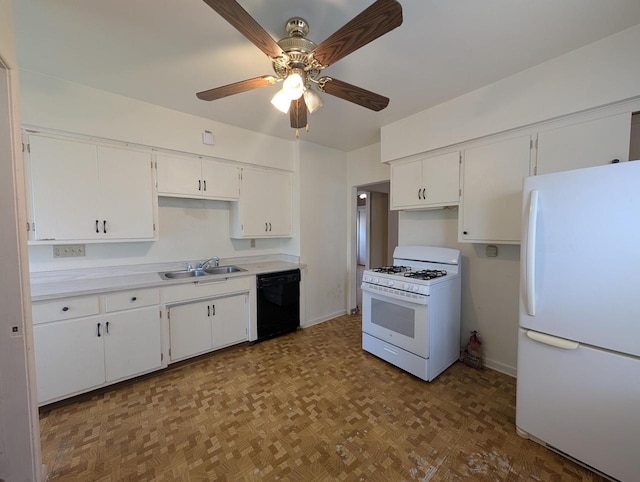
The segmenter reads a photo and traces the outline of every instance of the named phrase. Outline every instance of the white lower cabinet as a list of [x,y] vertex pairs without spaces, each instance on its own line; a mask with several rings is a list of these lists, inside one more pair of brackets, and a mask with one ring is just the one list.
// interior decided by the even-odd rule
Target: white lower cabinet
[[248,293],[234,295],[171,306],[168,310],[169,314],[170,338],[170,360],[174,362],[248,340],[249,305],[248,300]]
[[69,395],[86,391],[99,386],[105,382],[104,357],[104,347],[103,338],[97,334],[102,320],[100,316],[76,319],[43,324],[34,326],[34,349],[35,353],[38,402],[41,404],[57,400]]
[[[102,296],[96,295],[33,303],[34,345],[38,399],[39,404],[49,403],[160,368],[162,364],[162,353],[159,303],[159,292],[155,289],[119,292]],[[124,299],[128,300],[126,305],[121,304]]]
[[137,374],[156,369],[161,367],[161,341],[158,305],[134,310],[129,310],[105,316],[104,350],[105,354],[105,377],[107,382],[113,382],[129,378]]

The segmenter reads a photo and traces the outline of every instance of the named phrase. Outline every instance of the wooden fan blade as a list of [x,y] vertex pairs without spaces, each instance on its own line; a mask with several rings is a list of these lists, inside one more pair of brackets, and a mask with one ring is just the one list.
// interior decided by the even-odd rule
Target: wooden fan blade
[[303,128],[307,125],[307,110],[306,105],[302,96],[298,99],[291,101],[289,112],[290,114],[290,121],[291,127],[296,129]]
[[195,95],[202,100],[210,101],[262,87],[272,85],[277,82],[275,77],[267,75],[265,76],[249,79],[224,86],[200,92]]
[[389,102],[389,98],[383,96],[345,82],[327,77],[324,77],[318,80],[318,86],[320,90],[326,93],[357,104],[375,111],[379,111],[387,107]]
[[274,58],[282,56],[283,52],[281,48],[271,36],[234,0],[205,0],[203,1],[254,44],[269,57]]
[[402,15],[402,6],[395,0],[378,0],[317,46],[313,53],[314,58],[323,65],[327,66],[336,62],[356,50],[401,25],[403,20]]

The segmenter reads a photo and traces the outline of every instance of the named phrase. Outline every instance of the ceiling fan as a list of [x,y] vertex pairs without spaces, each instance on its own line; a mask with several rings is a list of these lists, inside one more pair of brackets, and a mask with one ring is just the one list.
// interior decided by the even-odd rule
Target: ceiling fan
[[321,97],[311,88],[311,84],[317,85],[318,90],[375,111],[383,110],[390,103],[388,98],[334,78],[320,75],[325,68],[402,24],[402,6],[395,0],[377,0],[371,5],[318,45],[306,38],[309,28],[308,22],[300,17],[291,18],[286,25],[287,37],[276,42],[235,0],[204,0],[207,4],[269,57],[276,75],[266,75],[196,93],[198,99],[210,101],[282,82],[284,87],[272,98],[272,104],[281,111],[290,115],[290,126],[297,130],[304,127],[308,130],[307,113],[312,113],[323,105]]

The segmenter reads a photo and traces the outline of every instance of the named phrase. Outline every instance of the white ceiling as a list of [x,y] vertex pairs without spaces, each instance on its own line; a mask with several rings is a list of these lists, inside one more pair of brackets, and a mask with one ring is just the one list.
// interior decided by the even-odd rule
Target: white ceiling
[[[401,0],[404,24],[326,69],[325,74],[391,98],[388,108],[377,113],[323,93],[325,106],[309,117],[311,132],[299,134],[304,140],[348,151],[378,142],[380,127],[640,23],[640,0]],[[210,102],[197,100],[195,92],[267,74],[273,74],[270,60],[201,0],[18,0],[14,2],[18,59],[21,69],[42,73],[206,118],[287,139],[296,139],[287,116],[275,110],[269,101],[279,87],[272,86]],[[284,25],[288,17],[301,16],[310,23],[309,39],[319,43],[372,3],[373,0],[237,0],[276,40],[285,36]]]

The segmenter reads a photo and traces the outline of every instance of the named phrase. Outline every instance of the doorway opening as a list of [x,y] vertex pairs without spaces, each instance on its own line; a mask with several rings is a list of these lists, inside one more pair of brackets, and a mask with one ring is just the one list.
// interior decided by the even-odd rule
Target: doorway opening
[[393,260],[393,252],[398,242],[398,212],[389,210],[390,204],[389,200],[390,184],[388,180],[378,183],[356,186],[352,188],[353,204],[355,211],[352,216],[352,232],[355,239],[352,243],[350,293],[350,313],[359,313],[362,306],[362,294],[361,285],[363,272],[367,269],[392,264]]

